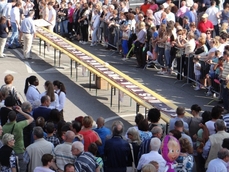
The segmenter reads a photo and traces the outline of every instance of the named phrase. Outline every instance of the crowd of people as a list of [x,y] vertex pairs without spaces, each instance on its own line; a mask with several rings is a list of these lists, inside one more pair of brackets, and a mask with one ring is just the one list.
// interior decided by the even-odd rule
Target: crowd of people
[[161,114],[160,110],[153,108],[149,110],[146,118],[140,113],[135,116],[135,121],[136,125],[127,129],[126,133],[124,133],[124,124],[120,121],[114,121],[110,128],[105,127],[105,121],[103,117],[99,117],[95,123],[92,116],[77,116],[69,122],[64,120],[63,110],[66,97],[66,91],[63,83],[56,80],[52,82],[47,80],[44,84],[44,92],[41,94],[37,88],[39,82],[36,76],[31,76],[26,78],[24,92],[27,101],[22,102],[18,93],[13,84],[14,77],[9,74],[4,77],[5,84],[1,87],[0,94],[1,105],[0,112],[0,171],[3,172],[72,172],[80,172],[84,171],[89,172],[125,172],[134,171],[150,172],[183,171],[190,172],[195,170],[198,172],[225,172],[229,171],[229,128],[229,114],[222,115],[224,109],[220,106],[213,107],[211,112],[205,111],[201,114],[201,107],[196,104],[192,105],[190,109],[192,117],[185,116],[186,111],[184,107],[177,107],[176,112],[176,116],[170,118],[168,132],[165,125],[160,123]]

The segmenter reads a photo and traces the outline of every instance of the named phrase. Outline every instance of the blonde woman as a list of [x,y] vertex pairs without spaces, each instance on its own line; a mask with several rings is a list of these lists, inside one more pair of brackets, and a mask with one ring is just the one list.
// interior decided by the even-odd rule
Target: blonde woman
[[221,28],[220,35],[223,33],[228,33],[228,23],[224,22],[226,23],[222,23]]
[[134,42],[135,45],[136,55],[138,65],[137,68],[144,68],[146,61],[145,57],[144,57],[142,52],[143,50],[144,44],[145,46],[146,36],[147,31],[146,33],[145,23],[144,22],[140,22],[139,25],[139,32],[137,34],[137,38]]

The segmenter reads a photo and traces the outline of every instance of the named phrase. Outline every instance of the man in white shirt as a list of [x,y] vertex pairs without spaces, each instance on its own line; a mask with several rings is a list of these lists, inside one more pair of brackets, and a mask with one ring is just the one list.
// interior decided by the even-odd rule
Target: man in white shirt
[[14,6],[16,4],[16,0],[12,0],[12,2],[7,3],[4,7],[2,12],[2,16],[5,16],[8,22],[9,25],[10,23],[10,17],[12,6]]
[[205,13],[208,14],[208,20],[211,21],[214,26],[214,31],[216,36],[220,35],[219,34],[219,30],[218,21],[217,14],[219,11],[219,10],[216,6],[216,2],[217,1],[213,0],[211,2],[211,7],[208,8]]
[[155,21],[155,25],[157,26],[157,30],[161,24],[161,15],[164,11],[164,6],[162,5],[159,6],[159,11],[157,11],[154,15]]
[[[12,31],[12,33],[11,37],[9,41],[9,47],[8,47],[9,49],[18,48],[22,48],[22,47],[19,42],[18,39],[20,27],[20,12],[19,8],[21,8],[21,2],[17,2],[15,6],[11,11],[10,15],[10,19]],[[16,47],[14,45],[15,43]]]
[[158,172],[164,172],[165,170],[166,162],[163,158],[158,152],[161,146],[161,142],[160,139],[155,137],[156,138],[152,138],[150,142],[151,151],[149,153],[145,154],[142,155],[139,161],[137,168],[139,170],[141,170],[143,166],[151,162],[152,161],[156,161],[159,165],[159,167]]
[[49,2],[48,5],[49,12],[48,17],[48,22],[52,24],[47,28],[52,32],[53,32],[53,29],[56,23],[56,12],[54,8],[53,7],[54,3],[53,5],[53,2]]
[[224,148],[225,149],[221,149],[218,153],[218,158],[214,159],[209,162],[208,167],[206,172],[227,172],[227,164],[229,161],[229,150]]

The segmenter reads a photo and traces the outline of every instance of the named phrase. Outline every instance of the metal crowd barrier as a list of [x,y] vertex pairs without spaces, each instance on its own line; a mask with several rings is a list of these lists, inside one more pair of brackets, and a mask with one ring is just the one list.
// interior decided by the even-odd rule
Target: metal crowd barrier
[[[132,98],[136,103],[136,114],[139,110],[140,105],[141,106],[145,107],[145,110],[155,107],[161,111],[161,117],[167,124],[169,121],[171,116],[175,116],[175,109],[178,107],[170,101],[151,90],[140,83],[131,78],[97,57],[78,46],[45,28],[41,28],[37,27],[37,37],[40,38],[39,49],[39,53],[41,53],[41,46],[42,48],[41,42],[42,40],[48,44],[54,47],[54,65],[56,65],[57,56],[56,55],[56,51],[59,50],[59,65],[60,67],[61,53],[66,54],[70,58],[71,68],[71,77],[72,75],[73,62],[75,62],[76,74],[76,81],[78,76],[77,69],[79,64],[86,68],[90,71],[89,80],[91,86],[91,73],[107,81],[111,86],[111,102],[112,100],[113,90],[117,89]],[[186,116],[190,116],[192,115],[186,112]],[[45,54],[45,47],[44,49],[44,56]]]

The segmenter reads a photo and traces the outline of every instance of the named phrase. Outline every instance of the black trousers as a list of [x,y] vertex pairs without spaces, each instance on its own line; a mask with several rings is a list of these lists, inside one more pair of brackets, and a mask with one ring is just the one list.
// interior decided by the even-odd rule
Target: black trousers
[[136,55],[138,66],[142,67],[143,68],[146,62],[146,59],[143,54],[143,50],[144,44],[139,42],[136,42],[135,45],[136,47],[135,52],[136,50]]
[[86,41],[87,43],[88,39],[88,25],[82,25],[81,28],[82,37],[82,41]]

